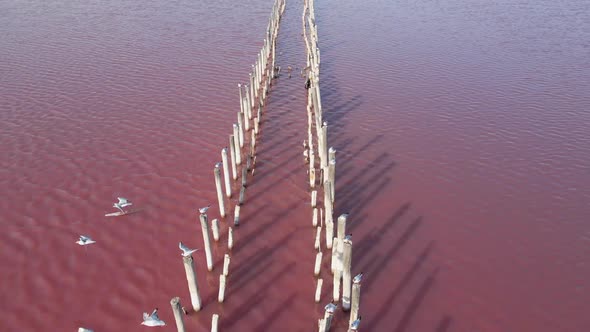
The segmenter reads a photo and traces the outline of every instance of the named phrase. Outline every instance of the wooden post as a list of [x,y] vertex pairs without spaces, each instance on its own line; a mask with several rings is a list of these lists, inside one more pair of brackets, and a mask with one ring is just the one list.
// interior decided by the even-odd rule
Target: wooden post
[[233,134],[229,135],[230,143],[230,150],[231,162],[233,179],[237,181],[237,164],[236,153],[235,138]]
[[257,117],[254,122],[254,133],[257,134],[259,133],[259,121],[260,123],[259,119],[261,118]]
[[317,226],[316,230],[316,234],[314,246],[314,249],[319,250],[321,246],[320,241],[321,236],[321,232],[322,226]]
[[316,257],[314,269],[314,276],[318,276],[320,273],[322,257],[322,252],[320,251],[318,251],[316,255]]
[[[245,133],[249,131],[250,131],[250,122],[248,118],[248,112],[243,112],[239,114],[240,118],[243,118],[244,132]],[[245,139],[244,142],[245,144]]]
[[253,106],[250,97],[249,89],[249,85],[245,85],[245,91],[246,95],[245,98],[245,103],[249,113],[251,118],[252,108]]
[[229,254],[225,254],[224,256],[223,273],[224,276],[228,276],[228,271],[230,262],[230,258]]
[[182,315],[183,315],[181,308],[180,300],[179,297],[173,297],[170,302],[174,316],[178,332],[185,332],[185,329]]
[[213,267],[213,262],[212,258],[211,245],[208,230],[208,219],[206,214],[200,214],[199,218],[203,235],[206,257],[208,271],[212,271]]
[[226,278],[222,273],[220,276],[220,280],[218,296],[218,301],[219,303],[223,303],[224,301],[225,292],[226,282]]
[[334,236],[333,241],[331,260],[331,273],[335,273],[336,270],[340,269],[339,259],[339,255],[340,239]]
[[315,169],[315,153],[312,145],[310,145],[309,154],[309,161],[310,171],[312,170],[310,169]]
[[322,158],[321,156],[322,162],[322,168],[324,168],[328,166],[328,138],[327,131],[328,127],[327,122],[324,122],[322,128],[322,147],[321,145],[322,152],[321,150]]
[[219,209],[221,217],[225,217],[225,213],[224,202],[223,192],[221,180],[221,163],[216,163],[214,170],[215,183],[216,187],[218,201],[219,205]]
[[249,153],[248,152],[246,159],[246,172],[250,171],[252,168],[252,155]]
[[215,242],[219,241],[219,224],[218,219],[213,219],[212,222],[212,227],[211,225],[213,237]]
[[242,93],[242,86],[239,82],[238,84],[239,93],[240,105],[240,112],[244,113],[245,112],[244,101]]
[[234,226],[238,227],[240,223],[239,220],[240,209],[240,205],[235,205],[234,216]]
[[233,247],[233,229],[230,227],[229,226],[228,233],[228,248],[230,251]]
[[326,229],[326,246],[328,249],[332,249],[333,245],[334,231],[333,232],[334,224],[329,218],[329,213],[326,213],[324,223],[325,221]]
[[222,152],[221,151],[223,168],[225,187],[225,192],[227,197],[230,198],[231,196],[231,187],[229,169],[228,154],[227,147],[223,147]]
[[363,274],[361,273],[357,275],[356,275],[353,280],[351,305],[350,322],[348,322],[352,325],[354,321],[360,317],[358,316],[360,304],[360,299],[361,283]]
[[328,179],[330,183],[330,184],[331,194],[330,192],[331,203],[333,204],[335,200],[335,172],[336,160],[332,160],[329,162],[328,171]]
[[260,122],[261,120],[262,110],[259,104],[257,111],[257,117]]
[[239,138],[239,142],[240,148],[243,148],[244,146],[245,141],[244,128],[243,114],[239,112],[237,112],[237,116],[238,122],[237,122]]
[[326,232],[327,248],[330,249],[332,248],[332,239],[334,235],[333,230],[334,225],[333,218],[333,208],[330,197],[330,181],[325,181],[324,184],[324,202],[325,214]]
[[212,323],[211,332],[218,332],[218,325],[219,315],[217,314],[213,314],[212,317]]
[[347,213],[340,215],[337,220],[338,222],[337,232],[337,236],[339,240],[344,240],[346,232],[346,226],[348,215]]
[[314,207],[313,210],[312,224],[314,227],[318,225],[318,209]]
[[317,190],[313,190],[311,193],[311,206],[312,208],[316,208],[317,204]]
[[255,130],[251,132],[251,138],[250,145],[251,143],[250,150],[250,155],[253,157],[257,156],[256,155],[256,130]]
[[201,308],[201,301],[198,289],[197,280],[194,264],[192,256],[183,256],[183,260],[187,279],[191,301],[192,306],[194,311],[198,312]]
[[334,303],[329,303],[325,308],[325,312],[324,319],[326,323],[325,330],[325,331],[329,331],[331,324],[331,320],[332,322],[333,315],[337,307]]
[[237,124],[233,124],[233,131],[235,152],[235,156],[237,165],[241,165],[241,151],[240,147],[243,145],[240,142],[239,128]]
[[247,185],[247,167],[242,167],[242,177],[241,181],[242,187],[246,187]]
[[338,261],[338,239],[334,238],[335,245],[332,249],[332,258],[333,280],[333,299],[336,303],[340,298],[340,286],[342,275],[342,270],[340,265]]
[[343,262],[342,271],[343,275],[342,282],[342,307],[344,311],[349,311],[351,307],[351,270],[352,248],[352,239],[350,235],[343,240]]
[[248,117],[249,120],[252,120],[252,106],[249,100],[249,95],[247,91],[248,91],[248,85],[245,85],[245,94],[246,96],[244,97],[245,103],[247,107],[246,109],[246,113]]
[[252,101],[256,100],[257,96],[258,98],[257,84],[257,80],[255,67],[256,66],[252,65],[252,73],[253,73],[251,77],[252,78],[251,83],[252,97]]
[[246,189],[243,185],[240,190],[239,197],[238,205],[239,203],[239,205],[243,205],[245,197],[245,189]]
[[318,303],[320,302],[321,295],[321,291],[323,283],[323,279],[319,278],[316,287],[315,298],[315,302]]

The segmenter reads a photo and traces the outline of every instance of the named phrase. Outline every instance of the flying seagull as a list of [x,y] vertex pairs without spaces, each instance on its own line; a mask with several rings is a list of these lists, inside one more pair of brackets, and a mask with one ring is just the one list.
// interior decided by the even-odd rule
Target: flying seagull
[[92,240],[90,237],[82,235],[80,235],[80,237],[78,241],[75,242],[78,244],[84,246],[84,245],[88,245],[94,243],[96,243],[96,241]]
[[350,326],[350,330],[353,331],[357,331],[359,327],[361,320],[361,316],[359,316],[355,321],[354,320]]
[[145,325],[150,327],[161,326],[166,326],[165,322],[160,319],[157,314],[158,308],[155,308],[151,314],[149,316],[145,311],[143,314],[143,321],[140,325]]
[[360,273],[353,278],[353,283],[358,284],[360,283],[362,279],[363,274],[362,272]]
[[118,197],[118,203],[114,203],[113,206],[114,207],[118,209],[124,214],[127,213],[121,208],[126,207],[132,205],[132,203],[127,200],[128,199],[122,197]]
[[197,249],[191,249],[186,246],[181,242],[179,242],[179,247],[182,251],[181,255],[184,257],[188,257],[189,256],[193,253],[199,250]]
[[210,206],[209,204],[208,206],[200,208],[199,207],[199,211],[201,214],[205,214],[209,208]]

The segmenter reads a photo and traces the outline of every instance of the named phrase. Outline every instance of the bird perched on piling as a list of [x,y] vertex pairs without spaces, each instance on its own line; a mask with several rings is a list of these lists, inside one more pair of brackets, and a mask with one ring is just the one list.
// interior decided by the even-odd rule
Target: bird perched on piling
[[352,242],[352,233],[351,233],[347,235],[346,235],[343,241],[345,243],[351,244]]
[[358,284],[360,284],[363,276],[363,273],[362,272],[358,274],[353,278],[353,283]]
[[332,302],[325,306],[326,313],[327,311],[329,314],[333,314],[337,308],[337,305]]
[[208,212],[207,211],[210,207],[210,205],[208,205],[208,206],[200,208],[199,207],[199,212],[200,214],[204,214]]
[[355,321],[354,320],[350,326],[350,330],[353,331],[357,331],[360,325],[361,320],[361,316],[359,316]]
[[151,314],[149,316],[145,311],[143,314],[143,321],[140,325],[150,326],[148,327],[162,326],[166,326],[165,322],[160,319],[157,314],[158,308],[155,308]]
[[181,255],[184,257],[187,257],[192,255],[192,253],[193,253],[199,250],[200,249],[191,249],[186,246],[181,242],[179,242],[179,247],[182,251]]

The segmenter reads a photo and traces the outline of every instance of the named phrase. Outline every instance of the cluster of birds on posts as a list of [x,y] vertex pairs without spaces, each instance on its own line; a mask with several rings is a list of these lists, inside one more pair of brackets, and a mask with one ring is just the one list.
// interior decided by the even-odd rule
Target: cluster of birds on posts
[[[313,210],[313,225],[316,229],[316,234],[314,247],[317,251],[314,272],[316,279],[315,303],[320,301],[322,284],[321,271],[322,254],[320,241],[322,231],[324,229],[327,249],[331,249],[331,273],[333,274],[332,301],[326,305],[323,318],[318,320],[319,332],[329,331],[336,313],[342,288],[342,309],[349,312],[348,332],[358,331],[361,321],[359,312],[360,290],[363,273],[351,276],[352,234],[345,234],[348,214],[339,215],[336,226],[333,219],[335,195],[335,151],[332,147],[328,148],[327,133],[327,123],[322,120],[322,111],[319,84],[319,73],[320,55],[314,9],[314,0],[305,0],[302,19],[307,56],[307,67],[302,70],[308,73],[305,87],[307,91],[308,137],[303,143],[305,161],[309,166],[308,172],[311,190],[311,203]],[[249,76],[250,84],[238,84],[241,110],[238,114],[238,122],[232,126],[233,132],[229,137],[230,146],[221,149],[222,161],[215,164],[214,173],[220,216],[225,219],[226,213],[221,176],[223,170],[226,197],[232,197],[230,177],[236,181],[241,174],[241,186],[238,203],[234,207],[234,226],[239,226],[239,212],[244,200],[247,173],[254,175],[254,165],[256,161],[255,146],[261,120],[261,108],[265,103],[271,79],[279,77],[280,67],[275,65],[275,50],[280,18],[285,8],[285,0],[276,0],[273,9],[262,48]],[[199,311],[201,307],[192,255],[199,250],[190,248],[180,241],[179,248],[184,261],[193,310]],[[210,205],[199,209],[204,240],[208,271],[212,271],[213,267],[208,229],[207,211]],[[167,325],[158,315],[158,307],[149,314],[144,311],[141,324],[150,327]],[[223,271],[220,277],[218,301],[223,303],[230,259],[229,254],[225,254]],[[130,213],[123,208],[134,204],[122,196],[112,206],[119,211],[105,216],[121,216]],[[178,297],[171,300],[178,331],[185,331]],[[245,166],[242,162],[242,150],[247,139],[245,132],[252,131],[250,142],[250,151],[246,157]],[[323,209],[317,207],[318,190],[314,189],[319,178],[323,192]],[[83,246],[96,243],[93,239],[85,235],[81,235],[77,243]],[[215,218],[211,224],[214,240],[219,241],[219,226]],[[233,248],[233,229],[228,227],[228,250]],[[217,330],[218,314],[212,316],[212,332]],[[316,180],[315,150],[319,156],[319,174]],[[250,122],[257,108],[253,129]],[[91,332],[91,330],[80,328],[79,332]],[[182,307],[182,313],[187,314],[186,308]],[[241,164],[242,172],[238,174],[238,168]],[[317,141],[317,150],[313,147]]]

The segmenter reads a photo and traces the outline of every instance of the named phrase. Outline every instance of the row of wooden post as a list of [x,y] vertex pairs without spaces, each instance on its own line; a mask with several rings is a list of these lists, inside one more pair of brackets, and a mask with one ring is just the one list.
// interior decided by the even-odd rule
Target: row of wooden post
[[[274,76],[276,43],[280,19],[285,9],[285,0],[276,0],[273,6],[262,47],[249,75],[249,84],[238,84],[240,106],[240,110],[237,114],[237,123],[232,124],[232,132],[229,136],[229,147],[224,147],[221,151],[221,162],[216,163],[214,167],[214,176],[220,215],[223,221],[227,214],[224,197],[231,198],[232,194],[231,178],[236,182],[241,176],[241,186],[238,203],[234,206],[234,227],[239,226],[240,206],[244,203],[247,175],[250,171],[253,176],[256,159],[256,139],[259,133],[263,106],[270,88],[270,81]],[[192,307],[197,313],[202,308],[193,256],[188,256],[183,259]],[[213,261],[209,231],[208,217],[206,212],[201,212],[199,218],[203,238],[208,271],[213,271]],[[230,254],[226,253],[224,257],[223,269],[219,279],[218,303],[222,303],[225,299],[225,291],[229,274]],[[171,303],[178,332],[185,332],[181,306],[179,297],[174,297]],[[214,242],[220,240],[219,220],[213,219],[211,225],[211,230]],[[233,228],[228,225],[228,233],[227,246],[230,253],[234,246]],[[212,317],[212,324],[211,331],[217,332],[219,316],[215,313]],[[244,148],[248,139],[250,140],[250,149],[243,160]],[[250,138],[245,134],[251,130]],[[241,166],[241,174],[238,172]]]
[[[307,139],[303,142],[305,159],[309,164],[309,181],[311,190],[312,222],[315,232],[314,250],[317,250],[314,271],[316,277],[321,276],[321,266],[324,255],[321,250],[321,231],[325,231],[325,247],[331,250],[331,271],[333,275],[332,300],[325,308],[324,317],[319,320],[319,332],[328,332],[337,307],[336,303],[341,301],[343,311],[350,311],[349,322],[349,331],[357,331],[360,324],[359,308],[360,298],[360,288],[362,273],[352,279],[352,234],[346,235],[346,226],[348,219],[348,214],[339,215],[336,226],[333,219],[334,215],[336,168],[336,150],[328,145],[328,124],[323,118],[319,80],[320,74],[320,51],[318,45],[318,33],[315,21],[314,0],[305,0],[302,21],[305,42],[307,53],[307,80],[306,85],[308,92],[307,108],[308,126]],[[318,278],[316,282],[315,302],[319,302],[321,298],[321,290],[324,283],[324,279]],[[321,199],[324,207],[318,207],[318,190],[322,190]],[[316,166],[316,150],[319,160]],[[316,186],[318,179],[321,186]]]

